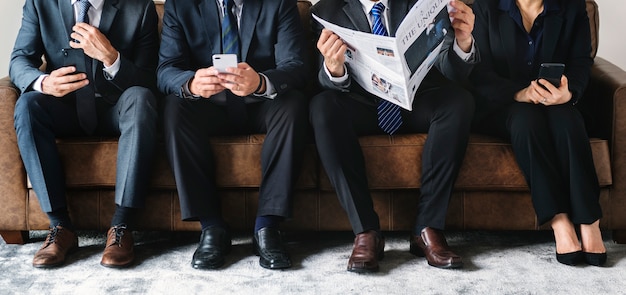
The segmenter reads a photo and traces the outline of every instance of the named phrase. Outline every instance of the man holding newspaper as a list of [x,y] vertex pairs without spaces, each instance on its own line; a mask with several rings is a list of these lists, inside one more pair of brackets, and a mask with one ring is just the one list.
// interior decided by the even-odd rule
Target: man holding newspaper
[[[354,272],[376,272],[384,253],[384,238],[381,234],[379,220],[370,195],[363,156],[358,140],[359,136],[377,134],[428,133],[422,157],[421,191],[415,228],[410,240],[410,253],[425,257],[430,265],[442,268],[457,268],[462,266],[462,259],[450,250],[443,234],[447,209],[455,180],[467,146],[474,105],[472,96],[456,83],[467,76],[479,58],[471,33],[475,24],[472,9],[460,1],[436,0],[344,0],[321,0],[311,10],[318,20],[317,32],[319,36],[317,46],[321,54],[320,59],[319,81],[323,90],[311,100],[310,117],[320,158],[343,206],[346,211],[356,236],[347,269]],[[429,30],[438,20],[444,20],[449,27],[437,46],[427,49]],[[381,87],[380,80],[390,84]],[[403,99],[403,95],[409,95],[410,99]]]

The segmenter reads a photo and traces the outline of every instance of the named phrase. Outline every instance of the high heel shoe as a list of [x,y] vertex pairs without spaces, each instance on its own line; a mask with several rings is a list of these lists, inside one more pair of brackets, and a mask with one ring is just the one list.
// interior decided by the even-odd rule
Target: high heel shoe
[[602,266],[606,263],[607,257],[606,251],[605,253],[595,253],[583,252],[584,254],[584,260],[585,260],[587,264],[594,266]]
[[581,250],[578,251],[566,253],[561,254],[557,253],[556,254],[557,261],[563,264],[574,266],[584,261],[586,257]]

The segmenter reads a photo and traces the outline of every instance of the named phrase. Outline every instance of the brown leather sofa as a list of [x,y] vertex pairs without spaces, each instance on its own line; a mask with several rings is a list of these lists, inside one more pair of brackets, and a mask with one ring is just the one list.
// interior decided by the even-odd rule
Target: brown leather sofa
[[[500,140],[484,136],[472,135],[449,209],[447,223],[449,229],[516,230],[530,230],[543,228],[537,224],[527,185],[516,163],[510,145]],[[604,214],[601,224],[603,229],[612,230],[614,240],[626,242],[626,72],[600,57],[596,57],[585,101],[580,105],[588,124],[595,165],[601,186],[601,203]],[[421,154],[427,134],[408,134],[393,136],[366,136],[361,139],[376,210],[380,216],[382,229],[392,231],[410,229],[414,221],[420,185]],[[116,138],[59,139],[58,144],[67,175],[67,193],[70,214],[79,229],[107,230],[114,208],[115,165],[117,145]],[[48,228],[47,217],[40,209],[37,199],[29,184],[19,154],[13,122],[13,109],[19,94],[8,78],[0,79],[0,233],[7,243],[24,243],[28,230],[39,230]],[[260,152],[264,136],[256,134],[248,136],[219,137],[212,140],[218,164],[217,182],[221,188],[224,216],[234,229],[250,229],[253,225],[257,204],[258,187],[260,182]],[[314,144],[309,144],[295,195],[293,219],[285,224],[286,229],[323,231],[352,230],[349,223],[318,160]],[[152,177],[151,193],[147,198],[147,208],[141,212],[139,229],[174,231],[199,230],[198,223],[181,222],[175,183],[163,151],[159,146]],[[594,57],[598,44],[598,8],[595,1],[588,0],[587,5],[593,37]],[[309,28],[309,1],[298,1],[303,22]],[[160,3],[158,7],[161,16],[163,7]]]

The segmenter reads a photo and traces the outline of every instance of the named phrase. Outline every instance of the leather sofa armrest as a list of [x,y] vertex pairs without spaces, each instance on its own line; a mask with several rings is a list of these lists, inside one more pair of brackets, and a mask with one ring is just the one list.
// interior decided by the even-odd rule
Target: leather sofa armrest
[[626,219],[622,217],[626,211],[626,71],[600,57],[596,57],[592,70],[591,76],[585,97],[585,106],[593,106],[593,125],[589,136],[609,139],[613,183],[610,194],[609,206],[602,210],[611,210],[604,215],[612,217],[609,221],[609,228],[626,228]]
[[0,204],[3,204],[0,210],[0,220],[3,230],[22,230],[27,228],[27,196],[26,173],[18,149],[13,117],[15,105],[19,95],[19,93],[8,77],[0,79],[0,186]]

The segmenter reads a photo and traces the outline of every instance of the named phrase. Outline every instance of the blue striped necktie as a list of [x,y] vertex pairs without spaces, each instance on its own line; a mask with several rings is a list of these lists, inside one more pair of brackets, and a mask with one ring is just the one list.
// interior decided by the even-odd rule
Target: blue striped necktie
[[237,19],[232,13],[233,3],[234,5],[234,0],[223,0],[223,4],[224,10],[222,22],[222,53],[232,53],[237,54],[238,58],[240,55],[240,42],[238,32]]
[[[378,125],[382,130],[391,135],[395,133],[402,124],[402,118],[399,106],[381,98],[381,100],[377,108],[378,112]],[[384,11],[385,7],[381,2],[375,4],[371,10],[372,20],[372,32],[377,35],[388,36],[388,33],[383,23],[381,16]]]

